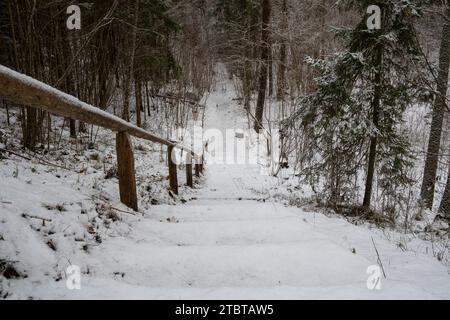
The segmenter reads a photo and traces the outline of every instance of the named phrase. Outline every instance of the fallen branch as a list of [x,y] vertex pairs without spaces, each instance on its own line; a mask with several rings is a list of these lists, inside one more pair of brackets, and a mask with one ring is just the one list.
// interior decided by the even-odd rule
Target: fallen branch
[[[43,159],[36,157],[36,158],[40,164],[47,165],[49,165],[63,169],[68,170],[68,168],[55,164]],[[0,148],[0,151],[5,152],[12,154],[29,161],[32,161],[32,159],[30,158],[15,152],[14,151],[2,148]]]
[[35,219],[39,219],[45,221],[50,222],[53,220],[46,218],[40,217],[35,215],[31,215],[24,213],[23,216],[26,217]]
[[111,206],[111,209],[124,213],[131,214],[131,215],[135,215],[136,214],[128,211],[125,211]]
[[373,245],[377,255],[377,262],[380,267],[381,267],[383,274],[383,275],[386,280],[386,276],[382,261],[381,260],[380,256],[374,241],[373,237],[371,237]]
[[13,154],[21,158],[31,161],[32,159],[17,153],[13,151],[2,148],[0,148],[0,151],[5,152],[9,152],[7,153]]
[[[70,169],[64,166],[58,165],[48,161],[45,159],[38,157],[35,153],[33,156],[38,160],[38,161],[40,164],[49,165],[63,169],[68,170]],[[32,156],[32,155],[28,154],[30,156]]]

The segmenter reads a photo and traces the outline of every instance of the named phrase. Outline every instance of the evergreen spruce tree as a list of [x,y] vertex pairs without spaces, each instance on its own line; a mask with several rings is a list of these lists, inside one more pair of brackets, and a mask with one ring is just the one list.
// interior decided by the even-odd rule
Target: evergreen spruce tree
[[[398,190],[414,182],[407,177],[407,168],[413,164],[407,135],[402,131],[403,115],[406,108],[423,96],[422,90],[415,80],[418,70],[422,69],[419,47],[412,22],[420,13],[420,8],[412,1],[385,0],[375,2],[382,10],[382,24],[381,29],[368,30],[366,15],[354,29],[335,29],[338,35],[344,38],[346,49],[327,61],[308,58],[309,64],[318,70],[317,91],[313,94],[303,98],[299,109],[285,124],[290,125],[300,119],[301,129],[308,145],[309,164],[303,172],[315,181],[321,181],[327,196],[327,204],[337,208],[339,204],[357,201],[358,192],[358,174],[365,171],[364,199],[362,205],[364,210],[370,209],[375,175],[378,177],[378,185],[390,206],[400,205],[403,200]],[[349,0],[340,2],[345,8],[356,7],[365,11],[374,1],[360,1]]]

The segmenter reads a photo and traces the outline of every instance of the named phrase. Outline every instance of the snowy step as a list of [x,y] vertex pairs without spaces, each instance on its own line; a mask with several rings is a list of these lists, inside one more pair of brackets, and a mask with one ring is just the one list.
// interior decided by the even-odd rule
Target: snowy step
[[174,221],[174,217],[178,222],[195,221],[215,221],[244,220],[248,219],[261,220],[273,218],[288,217],[299,217],[292,210],[279,204],[268,202],[248,201],[242,200],[242,201],[230,199],[229,201],[218,201],[205,198],[199,198],[199,200],[192,201],[182,206],[177,206],[163,205],[154,207],[146,213],[146,217],[158,221],[166,221],[167,218]]
[[365,258],[354,254],[327,240],[315,240],[315,241],[278,245],[222,246],[179,246],[163,247],[154,245],[125,243],[121,240],[111,244],[120,255],[121,266],[116,266],[115,261],[116,257],[110,256],[111,248],[100,248],[92,253],[104,259],[104,268],[100,270],[92,270],[93,274],[104,273],[124,272],[125,276],[119,280],[131,284],[155,287],[163,286],[168,287],[257,287],[261,286],[274,287],[288,284],[295,287],[312,286],[332,286],[356,283],[364,287],[367,278],[366,269],[369,263]]
[[[113,280],[101,278],[86,278],[83,282],[82,290],[61,290],[61,282],[56,282],[46,287],[36,287],[33,292],[40,297],[51,300],[54,296],[51,292],[60,291],[60,298],[71,299],[97,299],[101,298],[114,299],[150,299],[155,300],[159,299],[206,300],[247,300],[251,297],[258,300],[291,299],[295,300],[304,299],[308,300],[321,299],[349,299],[353,300],[362,299],[410,299],[414,300],[421,299],[445,299],[446,293],[439,294],[428,292],[421,287],[408,282],[392,280],[388,282],[384,282],[383,291],[369,290],[358,282],[346,284],[329,286],[294,287],[287,285],[282,285],[267,287],[206,287],[157,287],[143,286],[126,283],[122,280]],[[104,288],[115,288],[112,290],[104,290]]]
[[264,202],[268,199],[267,198],[261,197],[257,197],[246,195],[244,196],[236,196],[232,197],[228,196],[220,196],[216,197],[212,196],[202,196],[198,197],[192,201],[253,201]]
[[287,243],[299,241],[312,241],[316,238],[315,234],[311,232],[312,225],[305,222],[296,217],[281,217],[262,220],[247,219],[243,220],[197,221],[192,221],[173,223],[162,222],[158,223],[153,222],[147,222],[139,227],[138,231],[140,235],[145,234],[145,238],[140,238],[138,241],[164,245],[164,244],[181,246],[204,245],[235,245]]

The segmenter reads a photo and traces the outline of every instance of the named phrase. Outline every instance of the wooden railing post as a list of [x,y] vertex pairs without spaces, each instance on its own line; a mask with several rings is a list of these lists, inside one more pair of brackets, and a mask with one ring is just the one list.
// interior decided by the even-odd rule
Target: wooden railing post
[[[75,97],[60,91],[44,83],[30,77],[26,76],[4,66],[0,65],[0,97],[7,100],[18,104],[36,108],[47,111],[53,114],[106,128],[117,132],[116,143],[120,197],[121,201],[134,210],[138,210],[135,174],[133,151],[130,136],[137,137],[168,146],[170,187],[174,193],[178,195],[177,167],[171,156],[174,148],[192,152],[190,148],[158,136],[134,125],[107,112],[79,100]],[[195,173],[198,177],[203,171],[203,157],[194,153],[195,163]],[[186,168],[190,173],[188,173],[188,185],[192,183],[192,159],[191,157],[190,169]]]
[[136,211],[138,210],[138,206],[136,188],[135,172],[134,161],[134,157],[132,148],[132,144],[128,133],[123,131],[117,133],[116,138],[116,147],[118,167],[119,186],[120,196],[121,202]]
[[195,158],[195,175],[196,177],[200,177],[200,167],[199,158],[197,155]]
[[187,186],[191,187],[192,189],[193,185],[192,166],[192,156],[191,152],[188,151],[186,155],[186,176]]
[[170,188],[174,194],[178,195],[178,189],[177,170],[177,166],[175,162],[174,162],[172,158],[173,148],[175,148],[171,145],[169,145],[167,151],[169,170],[169,178]]
[[200,158],[199,170],[200,174],[203,174],[203,164],[204,166],[203,162],[204,160],[203,153]]

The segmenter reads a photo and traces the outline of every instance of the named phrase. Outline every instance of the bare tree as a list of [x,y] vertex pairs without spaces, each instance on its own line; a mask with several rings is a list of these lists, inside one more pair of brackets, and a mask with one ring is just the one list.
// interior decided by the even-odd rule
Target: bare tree
[[282,35],[280,51],[280,63],[278,75],[278,79],[277,98],[280,100],[284,100],[285,91],[285,87],[286,79],[285,81],[286,67],[287,60],[286,57],[286,38],[285,40],[287,29],[287,21],[288,17],[287,8],[287,0],[282,0],[282,24],[281,29]]
[[137,30],[138,19],[139,13],[139,1],[141,0],[136,0],[135,3],[133,32],[132,35],[132,43],[130,56],[130,60],[128,70],[128,74],[125,81],[124,96],[124,105],[122,118],[129,121],[129,111],[130,95],[132,84],[134,72],[134,64],[136,48]]
[[439,58],[439,71],[437,81],[437,94],[435,98],[432,116],[432,120],[429,139],[421,190],[421,199],[425,208],[432,208],[433,204],[435,187],[436,176],[438,165],[438,161],[442,132],[442,130],[446,100],[448,81],[450,62],[450,4],[448,4],[447,11],[447,19],[443,26]]
[[262,5],[262,20],[261,43],[261,54],[260,69],[259,80],[258,95],[255,116],[255,121],[254,128],[257,133],[262,128],[262,121],[264,110],[265,99],[267,86],[268,74],[268,65],[270,45],[269,42],[269,24],[270,20],[271,10],[270,0],[263,0]]

